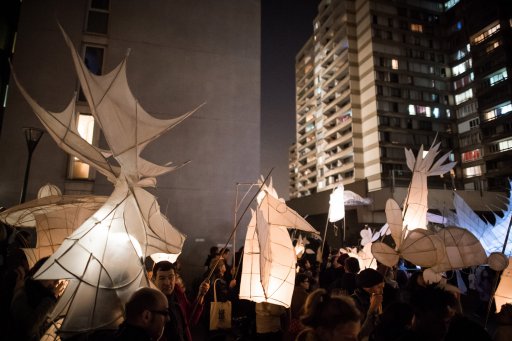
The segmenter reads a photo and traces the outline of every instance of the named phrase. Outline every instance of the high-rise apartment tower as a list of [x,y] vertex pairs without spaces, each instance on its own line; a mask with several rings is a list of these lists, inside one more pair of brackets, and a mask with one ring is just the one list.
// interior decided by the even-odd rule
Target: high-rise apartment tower
[[459,163],[449,176],[429,178],[431,187],[451,186],[469,190],[506,190],[506,178],[512,175],[512,124],[510,120],[512,92],[508,75],[511,71],[512,6],[508,1],[454,0],[447,1],[385,0],[323,0],[319,5],[313,35],[296,56],[296,92],[297,142],[290,149],[290,198],[297,198],[332,189],[342,180],[345,184],[365,179],[369,191],[395,186],[408,186],[410,174],[405,162],[404,147],[417,152],[422,144],[426,150],[436,141],[440,142],[444,152],[451,150],[450,159]]

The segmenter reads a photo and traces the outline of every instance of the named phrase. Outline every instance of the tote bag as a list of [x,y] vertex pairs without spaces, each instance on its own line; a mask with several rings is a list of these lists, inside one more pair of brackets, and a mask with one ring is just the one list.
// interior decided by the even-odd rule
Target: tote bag
[[214,294],[214,301],[210,303],[210,330],[225,329],[231,329],[231,301],[221,302],[217,302],[216,287],[216,282],[220,279],[216,279],[213,286]]

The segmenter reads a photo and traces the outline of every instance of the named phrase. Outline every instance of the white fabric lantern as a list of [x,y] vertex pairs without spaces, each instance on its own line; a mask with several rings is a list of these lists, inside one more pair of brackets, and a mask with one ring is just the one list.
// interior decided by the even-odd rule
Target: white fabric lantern
[[[71,99],[66,109],[60,113],[53,113],[39,106],[20,84],[14,73],[13,77],[21,92],[50,135],[61,148],[96,169],[114,184],[114,191],[98,210],[83,222],[61,245],[35,275],[35,279],[55,280],[68,279],[68,284],[51,315],[54,321],[63,320],[59,332],[63,334],[89,331],[101,328],[113,328],[122,320],[124,303],[137,288],[150,285],[145,275],[144,258],[155,253],[180,254],[185,236],[175,229],[161,213],[156,198],[141,187],[156,186],[155,177],[177,169],[169,164],[156,165],[140,157],[141,153],[148,144],[181,122],[194,111],[169,119],[156,119],[146,112],[134,97],[128,85],[126,71],[127,57],[112,71],[103,75],[96,75],[90,72],[74,48],[70,39],[63,30],[64,39],[70,50],[80,84],[92,114],[102,130],[110,150],[103,150],[90,144],[78,134],[75,116],[76,97]],[[112,156],[121,167],[112,165],[107,159]]]
[[262,189],[258,196],[258,206],[256,211],[252,211],[252,217],[248,227],[245,242],[240,291],[239,298],[258,302],[268,302],[289,308],[295,284],[296,254],[287,228],[293,228],[312,233],[319,233],[296,212],[286,206],[285,201],[275,197],[275,190],[270,186],[263,185]]
[[329,222],[335,222],[340,220],[345,217],[345,209],[344,190],[344,186],[341,182],[336,188],[330,195],[329,208],[328,219],[329,217]]

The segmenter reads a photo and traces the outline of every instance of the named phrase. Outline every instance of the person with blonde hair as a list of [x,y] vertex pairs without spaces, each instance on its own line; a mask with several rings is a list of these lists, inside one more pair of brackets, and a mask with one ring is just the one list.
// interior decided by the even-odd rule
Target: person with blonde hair
[[317,289],[308,296],[304,308],[304,314],[301,319],[303,324],[307,326],[297,337],[295,341],[357,341],[360,328],[360,313],[354,303],[349,297],[341,296],[332,297],[323,289]]

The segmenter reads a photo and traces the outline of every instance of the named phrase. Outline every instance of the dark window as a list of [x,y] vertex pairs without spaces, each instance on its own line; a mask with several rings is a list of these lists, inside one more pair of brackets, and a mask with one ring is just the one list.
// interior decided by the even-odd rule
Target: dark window
[[[104,55],[104,47],[86,46],[84,53],[84,63],[89,70],[93,73],[97,75],[101,75],[102,71]],[[86,101],[85,97],[81,89],[80,89],[78,97],[80,101]]]
[[107,34],[108,32],[109,5],[109,0],[91,0],[90,7],[88,13],[87,21],[86,26],[86,31],[90,33]]

